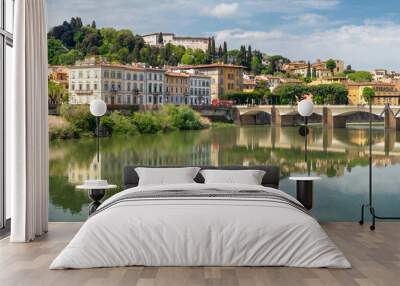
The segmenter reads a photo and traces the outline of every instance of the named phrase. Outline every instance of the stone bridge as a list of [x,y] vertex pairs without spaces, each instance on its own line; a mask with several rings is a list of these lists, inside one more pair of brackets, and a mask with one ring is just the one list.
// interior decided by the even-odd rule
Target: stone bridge
[[[250,106],[238,105],[233,107],[232,114],[232,118],[236,124],[270,124],[274,126],[295,126],[303,123],[303,118],[298,114],[296,105],[266,105]],[[356,106],[346,105],[315,105],[313,114],[309,118],[309,123],[323,123],[326,127],[345,128],[347,122],[365,122],[369,120],[369,106],[365,105]],[[385,125],[385,129],[396,129],[400,130],[400,106],[373,105],[372,107],[373,121],[384,121]]]

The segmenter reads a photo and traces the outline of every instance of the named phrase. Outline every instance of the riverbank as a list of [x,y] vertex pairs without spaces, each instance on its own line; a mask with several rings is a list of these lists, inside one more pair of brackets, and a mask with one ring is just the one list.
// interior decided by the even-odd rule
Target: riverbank
[[[143,134],[149,134],[164,133],[179,130],[198,130],[208,128],[222,128],[235,126],[234,124],[214,122],[212,124],[209,119],[203,117],[197,112],[186,106],[181,106],[167,105],[156,111],[136,112],[132,114],[125,114],[118,111],[114,111],[106,115],[101,118],[101,124],[100,133],[104,136],[120,135],[121,136],[129,136]],[[95,117],[91,115],[88,106],[63,104],[60,109],[60,116],[55,116],[49,115],[49,134],[50,140],[61,139],[68,139],[94,137],[96,128]]]

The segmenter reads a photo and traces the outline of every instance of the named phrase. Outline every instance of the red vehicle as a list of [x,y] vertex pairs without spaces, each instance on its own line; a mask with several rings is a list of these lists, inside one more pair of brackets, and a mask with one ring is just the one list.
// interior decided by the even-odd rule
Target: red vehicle
[[213,99],[212,102],[212,106],[217,107],[230,107],[235,103],[231,100],[225,100]]

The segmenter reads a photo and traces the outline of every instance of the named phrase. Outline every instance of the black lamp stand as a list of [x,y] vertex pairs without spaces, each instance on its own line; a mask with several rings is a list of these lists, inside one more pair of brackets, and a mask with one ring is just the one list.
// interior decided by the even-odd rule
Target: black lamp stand
[[369,105],[369,196],[368,203],[362,205],[361,208],[361,218],[359,222],[361,226],[364,222],[364,208],[368,208],[372,217],[372,223],[370,226],[370,230],[375,230],[375,223],[376,219],[387,220],[400,220],[400,217],[388,217],[380,216],[376,215],[375,210],[373,206],[372,187],[372,98],[399,98],[396,96],[372,96],[374,97],[370,97],[368,101]]

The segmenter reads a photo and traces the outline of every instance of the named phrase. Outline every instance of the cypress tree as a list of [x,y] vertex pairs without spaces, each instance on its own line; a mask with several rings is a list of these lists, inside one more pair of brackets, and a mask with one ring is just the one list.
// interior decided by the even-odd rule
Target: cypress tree
[[218,51],[218,59],[221,59],[223,55],[223,50],[221,45],[220,44]]
[[252,51],[251,45],[249,45],[248,48],[248,50],[246,58],[246,65],[249,70],[251,68],[252,56],[253,56]]
[[208,40],[207,56],[207,63],[211,63],[212,61],[213,56],[212,52],[212,48],[211,37],[209,37]]
[[309,78],[311,77],[311,66],[310,61],[308,61],[307,68],[306,77]]
[[213,36],[212,38],[211,44],[212,56],[212,62],[214,62],[216,54],[215,40]]
[[227,45],[226,41],[224,41],[223,46],[223,61],[226,65],[228,61],[228,56]]
[[162,32],[160,32],[158,38],[158,44],[163,45],[163,36]]

